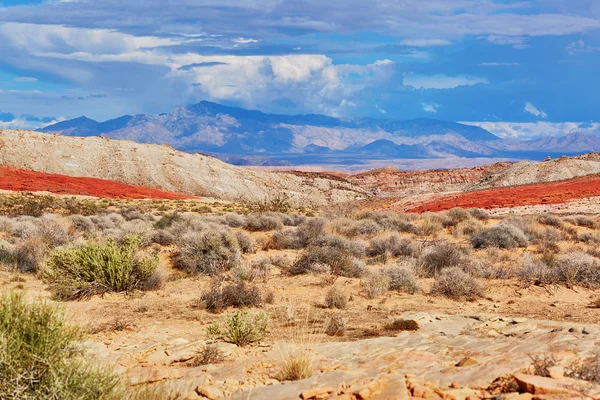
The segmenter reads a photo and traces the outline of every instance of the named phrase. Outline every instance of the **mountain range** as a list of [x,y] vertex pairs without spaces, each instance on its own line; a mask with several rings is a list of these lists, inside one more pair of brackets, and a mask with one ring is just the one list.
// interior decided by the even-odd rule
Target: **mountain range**
[[172,112],[154,115],[128,115],[102,122],[83,117],[60,122],[46,127],[39,131],[70,136],[102,136],[114,139],[125,139],[143,143],[167,144],[181,151],[207,153],[235,164],[258,165],[325,164],[333,160],[349,163],[361,163],[368,159],[430,159],[456,157],[473,158],[477,157],[494,158],[541,159],[547,156],[573,155],[593,151],[600,151],[600,136],[578,133],[574,133],[561,137],[548,137],[532,140],[502,139],[480,127],[453,122],[430,119],[417,119],[404,121],[366,118],[339,118],[320,115],[278,115],[202,101],[196,104],[176,107]]

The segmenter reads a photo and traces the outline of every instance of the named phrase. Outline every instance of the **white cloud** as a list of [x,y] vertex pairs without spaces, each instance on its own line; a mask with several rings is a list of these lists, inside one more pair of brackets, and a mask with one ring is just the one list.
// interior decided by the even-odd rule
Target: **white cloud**
[[33,77],[18,77],[13,79],[14,82],[27,83],[33,83],[38,81],[38,79]]
[[441,106],[439,104],[435,103],[421,103],[423,110],[430,113],[437,113],[438,110]]
[[484,39],[494,44],[501,45],[510,45],[516,49],[524,49],[530,47],[527,43],[528,43],[528,38],[520,36],[500,35],[496,35],[492,34],[485,36],[479,36],[478,39]]
[[384,115],[388,112],[386,110],[379,107],[379,105],[375,105],[375,108],[383,115]]
[[600,123],[565,122],[557,123],[542,121],[528,123],[518,122],[461,122],[461,123],[478,126],[502,138],[512,138],[529,139],[547,136],[561,136],[573,133],[582,132],[587,133],[598,132],[600,129]]
[[233,39],[234,42],[240,44],[251,44],[258,43],[259,41],[259,40],[251,38],[248,38],[241,37]]
[[399,44],[404,46],[419,47],[447,46],[454,44],[451,41],[442,39],[404,39]]
[[482,66],[518,66],[522,65],[520,63],[512,62],[483,62],[477,65]]
[[404,75],[404,85],[412,87],[416,89],[452,89],[461,86],[470,86],[480,84],[487,84],[488,82],[487,78],[476,77],[456,76],[435,75],[431,76],[413,75]]
[[529,113],[537,117],[545,118],[548,116],[545,112],[540,110],[530,102],[526,102],[528,103],[525,103],[524,111]]
[[590,53],[598,51],[600,51],[600,47],[596,47],[588,45],[581,39],[577,41],[569,43],[566,47],[567,52],[571,55],[574,55],[578,53]]

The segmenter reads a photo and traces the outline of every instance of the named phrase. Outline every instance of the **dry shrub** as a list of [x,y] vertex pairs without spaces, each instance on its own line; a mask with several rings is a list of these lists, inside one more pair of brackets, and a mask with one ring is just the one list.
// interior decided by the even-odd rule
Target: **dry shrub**
[[398,233],[394,232],[392,233],[381,237],[377,237],[371,240],[366,253],[370,256],[380,256],[388,254],[394,257],[414,255],[415,247],[411,239],[402,238]]
[[245,225],[246,221],[244,217],[240,215],[233,213],[229,213],[225,215],[225,221],[228,226],[234,228],[241,227]]
[[468,210],[469,214],[474,218],[481,221],[485,221],[489,220],[490,216],[488,212],[486,210],[479,208],[472,208]]
[[38,272],[42,269],[43,263],[50,249],[47,243],[38,237],[25,240],[17,246],[13,254],[15,263],[17,268],[20,272]]
[[351,227],[346,233],[346,236],[352,237],[357,236],[373,236],[381,232],[383,228],[376,221],[369,219],[362,219],[355,222]]
[[481,286],[477,279],[465,272],[459,268],[453,267],[442,270],[442,271],[435,279],[432,289],[432,293],[455,299],[473,299],[482,296],[483,291]]
[[446,214],[449,219],[452,220],[452,225],[454,226],[460,223],[471,219],[471,214],[466,209],[456,207],[446,212]]
[[195,367],[206,365],[217,364],[224,362],[225,358],[223,353],[216,344],[208,344],[203,350],[190,361],[190,366]]
[[517,277],[529,285],[534,285],[538,286],[548,284],[556,283],[556,275],[550,266],[532,255],[528,253],[523,255],[520,269],[517,273]]
[[400,214],[390,213],[385,216],[377,221],[386,229],[400,232],[409,233],[417,233],[417,227],[413,224],[414,216],[413,214]]
[[461,222],[457,225],[455,230],[456,234],[464,236],[469,236],[477,234],[481,232],[484,228],[482,223],[475,219],[471,219]]
[[262,303],[262,294],[260,288],[252,284],[249,284],[244,281],[240,281],[236,283],[226,283],[220,278],[214,279],[209,290],[202,293],[200,298],[203,303],[205,308],[209,311],[218,313],[228,307],[244,308],[249,307],[260,307]]
[[558,281],[569,287],[576,285],[592,288],[597,288],[600,284],[600,262],[595,258],[583,252],[577,251],[571,251],[567,253],[556,257],[554,262]]
[[348,295],[338,286],[332,286],[328,291],[325,300],[326,306],[329,308],[335,308],[343,310],[347,308],[348,299]]
[[433,213],[432,215],[428,215],[419,222],[417,226],[417,233],[422,236],[430,236],[440,232],[444,229],[443,223],[443,219]]
[[523,231],[517,227],[510,224],[502,223],[484,230],[477,234],[473,235],[470,239],[473,247],[476,248],[490,248],[488,247],[503,248],[526,247],[529,242]]
[[325,326],[325,333],[330,336],[337,336],[339,337],[344,336],[348,320],[349,319],[340,314],[333,314],[328,317]]
[[283,227],[283,223],[279,217],[273,213],[255,213],[250,215],[246,218],[245,229],[252,231],[268,231],[280,229]]
[[275,231],[267,245],[268,248],[277,250],[288,249],[300,249],[305,247],[303,242],[302,242],[297,234],[297,228],[289,228],[285,229]]
[[579,379],[598,384],[600,384],[600,355],[597,354],[593,356],[582,360],[577,360],[571,364],[568,368],[565,369],[565,376],[572,378]]
[[563,220],[559,217],[555,215],[551,214],[542,214],[537,217],[538,222],[545,225],[551,226],[557,228],[562,228],[564,223],[563,224]]
[[176,244],[178,248],[178,252],[175,257],[175,266],[190,273],[197,273],[212,276],[235,267],[239,264],[240,254],[237,240],[231,231],[220,228],[216,226],[212,226],[201,232],[192,231],[176,238]]
[[438,274],[445,268],[460,266],[469,260],[468,259],[467,255],[459,248],[457,246],[447,242],[442,242],[425,248],[418,260],[416,265],[418,274],[425,277],[432,277]]
[[330,246],[309,246],[306,250],[302,252],[298,258],[294,263],[287,271],[290,275],[296,275],[310,273],[332,273],[330,274],[350,277],[359,277],[363,275],[365,270],[364,264],[354,257],[350,252],[343,248]]
[[399,331],[416,331],[420,329],[418,324],[415,320],[395,319],[390,323],[388,323],[385,327],[386,330]]
[[256,252],[256,247],[254,241],[251,236],[247,233],[243,231],[235,231],[234,235],[238,243],[238,246],[242,253],[246,254],[250,254]]
[[583,243],[591,245],[595,245],[600,244],[600,234],[593,232],[584,232],[577,235],[576,240]]
[[390,281],[387,275],[382,272],[377,272],[379,273],[372,274],[363,281],[363,285],[365,296],[369,299],[374,299],[386,293],[389,289]]
[[397,265],[398,266],[389,267],[383,270],[383,273],[387,276],[389,283],[389,290],[393,290],[407,293],[414,294],[420,291],[420,287],[413,269],[407,266]]

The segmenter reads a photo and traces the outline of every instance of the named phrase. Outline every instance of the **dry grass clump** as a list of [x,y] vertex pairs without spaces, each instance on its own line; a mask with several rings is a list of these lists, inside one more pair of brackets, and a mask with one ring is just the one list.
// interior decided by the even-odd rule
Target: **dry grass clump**
[[325,303],[328,308],[334,308],[338,309],[343,310],[347,308],[348,299],[348,295],[338,286],[332,286],[328,291],[325,299]]
[[228,228],[226,229],[215,226],[207,226],[203,231],[192,231],[177,237],[175,242],[178,248],[178,252],[175,257],[175,266],[190,273],[198,273],[213,276],[228,270],[238,265],[240,258],[240,253],[237,239]]
[[26,399],[38,400],[47,399],[75,399],[90,400],[102,398],[115,399],[120,397],[120,379],[109,370],[100,370],[85,360],[82,356],[79,341],[83,339],[81,331],[66,324],[64,315],[48,304],[26,302],[20,294],[6,293],[0,297],[0,375],[0,398],[9,400]]
[[464,251],[459,248],[455,245],[448,242],[442,242],[425,248],[417,261],[416,268],[419,276],[428,277],[432,277],[438,274],[444,269],[463,265],[468,259]]
[[30,238],[22,242],[16,246],[12,255],[16,267],[20,272],[31,273],[37,273],[42,269],[45,258],[50,250],[50,246],[44,241],[37,237]]
[[217,345],[213,344],[208,344],[202,351],[189,362],[190,367],[196,367],[205,365],[218,364],[224,361],[225,359],[224,355]]
[[386,273],[380,272],[369,275],[362,283],[366,299],[374,299],[382,295],[388,291],[390,286],[390,280]]
[[600,244],[600,234],[599,234],[595,232],[581,232],[583,233],[579,233],[576,237],[576,241],[591,245],[595,245]]
[[90,242],[77,247],[60,248],[51,253],[47,261],[47,268],[44,274],[44,278],[50,285],[52,291],[57,298],[63,300],[71,300],[88,298],[96,294],[102,294],[108,292],[119,292],[135,290],[152,290],[162,286],[162,276],[158,270],[159,264],[158,255],[139,256],[139,240],[134,237],[127,237],[123,244],[118,244],[112,240],[102,243]]
[[492,247],[505,249],[519,247],[525,247],[528,245],[529,241],[524,232],[516,226],[504,222],[497,225],[486,229],[477,234],[470,236],[471,243],[474,248],[488,248]]
[[412,214],[407,214],[387,213],[384,218],[380,218],[377,222],[385,228],[390,230],[407,233],[417,233],[417,228],[412,221],[414,221],[415,216]]
[[314,361],[312,355],[306,350],[300,350],[296,352],[288,355],[284,358],[282,367],[277,376],[277,379],[281,381],[295,381],[310,378],[313,374],[313,365]]
[[442,270],[435,280],[432,289],[432,293],[455,299],[473,299],[482,296],[483,290],[477,279],[465,272],[459,268],[453,267]]
[[464,236],[469,236],[477,234],[481,232],[484,228],[483,224],[479,221],[475,219],[471,219],[458,223],[455,230],[456,234]]
[[413,269],[407,266],[399,265],[383,269],[383,273],[387,276],[389,284],[389,290],[393,290],[410,294],[414,294],[420,291],[420,287]]
[[430,236],[438,233],[444,230],[443,221],[445,219],[436,214],[427,213],[418,223],[417,228],[417,233],[421,236]]
[[577,226],[584,227],[592,229],[596,228],[597,225],[593,218],[582,216],[575,216],[573,217],[569,217],[563,218],[563,221]]

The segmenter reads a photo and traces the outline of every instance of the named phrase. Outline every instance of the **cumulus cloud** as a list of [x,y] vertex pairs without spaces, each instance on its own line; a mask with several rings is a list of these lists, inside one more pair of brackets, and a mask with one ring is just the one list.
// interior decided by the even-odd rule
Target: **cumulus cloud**
[[487,84],[488,80],[485,78],[477,77],[455,76],[435,75],[431,76],[413,75],[405,75],[404,80],[404,85],[418,89],[452,89],[461,86],[470,86],[480,84]]
[[543,111],[539,110],[536,106],[529,102],[528,102],[526,103],[525,104],[524,111],[529,113],[537,117],[546,118],[547,114]]
[[600,51],[600,47],[591,46],[586,44],[581,38],[577,41],[569,43],[566,47],[566,51],[571,55],[575,55],[579,53],[590,53]]
[[422,107],[424,111],[431,113],[437,113],[438,110],[441,106],[439,104],[435,103],[422,103]]

